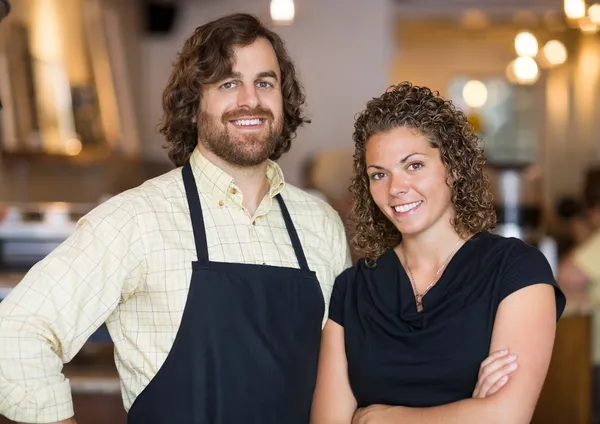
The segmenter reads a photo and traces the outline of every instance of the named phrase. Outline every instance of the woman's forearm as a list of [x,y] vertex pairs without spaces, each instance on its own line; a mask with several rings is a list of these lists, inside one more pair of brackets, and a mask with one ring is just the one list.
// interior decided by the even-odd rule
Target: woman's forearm
[[511,422],[500,409],[495,401],[489,399],[467,399],[445,405],[425,408],[395,407],[376,405],[358,411],[352,424],[420,424],[425,422],[429,424],[478,424],[483,423],[490,424]]

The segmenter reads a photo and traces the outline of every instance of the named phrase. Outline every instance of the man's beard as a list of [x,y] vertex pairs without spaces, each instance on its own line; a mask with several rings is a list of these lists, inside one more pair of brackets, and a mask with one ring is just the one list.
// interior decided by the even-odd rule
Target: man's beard
[[[267,160],[274,152],[281,138],[283,123],[281,117],[275,121],[271,111],[259,107],[251,110],[245,109],[225,113],[220,121],[213,115],[207,112],[200,112],[198,122],[198,129],[199,141],[210,151],[222,159],[233,165],[243,167],[256,166]],[[239,117],[247,117],[249,116],[263,118],[268,125],[268,132],[251,133],[235,138],[230,133],[227,126],[231,121]]]

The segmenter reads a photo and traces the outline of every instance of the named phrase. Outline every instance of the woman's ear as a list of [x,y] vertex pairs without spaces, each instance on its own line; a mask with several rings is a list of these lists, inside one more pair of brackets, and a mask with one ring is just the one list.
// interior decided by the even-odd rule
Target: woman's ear
[[450,187],[454,184],[454,182],[458,180],[460,178],[458,172],[454,169],[447,173],[447,182]]

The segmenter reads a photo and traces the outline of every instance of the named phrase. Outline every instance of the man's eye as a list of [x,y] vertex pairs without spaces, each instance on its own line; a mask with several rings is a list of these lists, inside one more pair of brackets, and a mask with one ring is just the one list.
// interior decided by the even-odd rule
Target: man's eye
[[234,87],[235,85],[236,84],[232,81],[228,81],[221,85],[220,87],[224,89],[229,89]]
[[273,86],[270,82],[265,81],[261,81],[257,83],[257,86],[260,88],[269,88]]

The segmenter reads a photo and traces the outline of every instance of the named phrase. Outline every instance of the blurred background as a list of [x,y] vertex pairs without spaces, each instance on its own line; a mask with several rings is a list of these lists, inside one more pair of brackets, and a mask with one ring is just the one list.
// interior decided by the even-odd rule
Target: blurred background
[[[577,222],[582,215],[581,197],[587,174],[600,165],[600,4],[582,0],[11,0],[13,10],[0,26],[0,301],[32,265],[73,232],[77,219],[106,198],[171,169],[157,126],[161,118],[161,95],[178,50],[197,26],[230,12],[249,12],[270,23],[286,42],[305,88],[312,123],[299,131],[290,151],[279,160],[288,182],[320,193],[347,219],[351,199],[348,191],[351,175],[353,146],[351,138],[355,114],[389,85],[405,80],[437,90],[465,111],[484,142],[499,220],[498,233],[519,237],[541,248],[555,270],[560,257],[586,238]],[[589,311],[569,311],[559,326],[553,361],[535,418],[536,423],[592,423],[591,342],[592,334]],[[64,372],[71,378],[79,424],[125,422],[109,337],[101,328]]]

